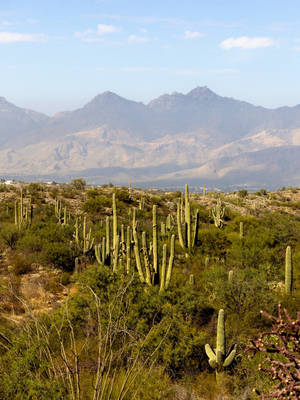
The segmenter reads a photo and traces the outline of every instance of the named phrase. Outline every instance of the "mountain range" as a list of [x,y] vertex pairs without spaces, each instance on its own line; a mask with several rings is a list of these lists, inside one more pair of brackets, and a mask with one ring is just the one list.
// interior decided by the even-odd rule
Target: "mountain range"
[[241,186],[274,188],[285,185],[300,185],[300,106],[269,109],[218,95],[206,87],[198,87],[186,94],[179,93],[165,94],[147,104],[128,100],[111,92],[105,92],[97,96],[79,110],[58,113],[52,117],[15,106],[0,96],[0,174],[4,177],[18,177],[25,180],[34,179],[66,180],[75,177],[83,177],[91,183],[106,183],[127,184],[131,180],[134,184],[173,187],[186,183],[197,186],[208,185],[220,187],[236,187]]

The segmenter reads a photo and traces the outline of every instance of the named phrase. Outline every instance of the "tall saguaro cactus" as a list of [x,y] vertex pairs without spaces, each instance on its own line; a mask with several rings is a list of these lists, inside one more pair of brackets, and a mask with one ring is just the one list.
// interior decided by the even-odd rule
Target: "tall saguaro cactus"
[[158,257],[157,240],[158,242],[157,235],[157,206],[155,205],[153,205],[153,227],[152,225],[153,231],[153,267],[155,274],[158,274]]
[[213,350],[209,344],[205,344],[205,351],[208,357],[210,366],[216,370],[216,374],[222,371],[227,367],[231,365],[235,357],[236,353],[236,345],[233,345],[226,354],[226,346],[225,323],[225,319],[224,310],[220,309],[218,314],[217,331],[216,348]]
[[225,206],[223,206],[220,197],[219,197],[217,201],[217,203],[211,210],[211,215],[214,221],[215,226],[218,228],[222,228],[224,224],[223,218],[225,213]]
[[184,250],[185,248],[189,250],[193,248],[197,245],[198,232],[199,226],[199,212],[197,209],[194,219],[195,221],[193,233],[192,230],[191,205],[190,204],[188,184],[185,185],[184,206],[184,237],[183,239],[182,225],[183,221],[182,208],[182,200],[177,203],[177,227],[179,243]]
[[286,249],[285,268],[285,290],[286,294],[290,295],[292,294],[293,284],[293,269],[292,262],[291,247],[289,246],[288,245]]
[[31,196],[25,205],[24,203],[23,190],[21,187],[20,194],[20,199],[19,203],[16,199],[14,206],[14,217],[15,225],[17,225],[19,229],[24,228],[22,227],[27,227],[32,223],[33,213],[33,207],[31,203]]
[[114,192],[112,198],[112,202],[113,220],[113,246],[114,250],[116,246],[117,234],[118,236],[117,229],[117,215],[116,198],[115,194]]
[[192,248],[191,247],[191,221],[190,208],[189,193],[188,186],[186,183],[185,188],[185,226],[186,244],[188,249]]

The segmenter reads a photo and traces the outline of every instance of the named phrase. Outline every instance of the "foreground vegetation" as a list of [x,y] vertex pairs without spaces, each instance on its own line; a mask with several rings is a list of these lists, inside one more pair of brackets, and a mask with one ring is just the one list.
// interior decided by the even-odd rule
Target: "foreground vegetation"
[[[300,374],[297,356],[284,379],[288,380],[284,386],[276,365],[286,362],[286,354],[277,352],[269,374],[263,349],[273,350],[283,335],[276,337],[276,327],[270,315],[278,316],[278,302],[294,323],[285,328],[286,351],[293,354],[299,352],[299,321],[300,287],[299,283],[300,235],[300,190],[292,189],[269,193],[263,190],[255,194],[248,194],[245,190],[230,194],[205,193],[194,194],[175,192],[145,191],[122,187],[86,187],[85,182],[79,179],[68,185],[21,184],[1,187],[0,222],[1,267],[0,272],[0,399],[125,399],[157,400],[164,399],[252,399],[263,397],[265,393],[274,393],[273,398],[298,398]],[[268,337],[263,334],[265,348],[255,339],[271,328],[273,333]]]

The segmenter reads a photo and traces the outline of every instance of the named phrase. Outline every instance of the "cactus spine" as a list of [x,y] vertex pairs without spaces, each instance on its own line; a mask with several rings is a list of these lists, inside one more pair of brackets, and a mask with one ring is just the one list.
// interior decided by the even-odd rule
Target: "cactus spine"
[[293,284],[293,273],[292,268],[293,270],[292,262],[291,247],[289,246],[288,245],[286,249],[285,268],[285,290],[286,294],[290,295],[292,294]]
[[220,309],[218,314],[217,331],[216,349],[214,351],[209,344],[205,344],[205,351],[208,357],[210,366],[216,370],[216,374],[232,364],[236,354],[236,345],[232,346],[232,348],[226,354],[226,346],[225,323],[225,319],[224,310]]

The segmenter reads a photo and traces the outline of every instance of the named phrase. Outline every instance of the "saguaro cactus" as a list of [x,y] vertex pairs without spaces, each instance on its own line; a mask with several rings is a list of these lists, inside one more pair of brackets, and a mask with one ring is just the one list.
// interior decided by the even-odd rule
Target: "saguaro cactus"
[[153,246],[153,267],[155,274],[158,274],[159,273],[158,268],[158,255],[157,240],[158,242],[157,235],[157,206],[153,204],[153,242],[152,240]]
[[225,207],[222,204],[222,202],[220,198],[220,196],[217,201],[217,203],[211,210],[211,215],[214,221],[215,226],[218,228],[222,228],[224,224],[223,218],[224,216],[225,211]]
[[189,191],[187,183],[185,186],[184,207],[184,227],[185,225],[184,233],[184,237],[183,239],[182,225],[183,221],[182,208],[182,199],[178,202],[177,207],[177,224],[178,236],[179,242],[182,248],[193,249],[197,244],[198,233],[199,225],[199,211],[197,210],[194,217],[195,221],[194,227],[194,231],[192,233],[192,227],[191,208],[189,196]]
[[217,333],[216,348],[213,350],[209,344],[205,344],[205,351],[209,359],[210,366],[216,370],[216,374],[224,370],[224,368],[229,367],[232,363],[235,357],[236,353],[236,345],[233,345],[226,354],[226,346],[225,325],[225,321],[224,310],[220,309],[218,314]]
[[114,250],[116,246],[117,234],[118,236],[117,229],[117,215],[116,198],[115,194],[114,192],[112,198],[112,202],[113,220],[113,246]]
[[27,227],[31,224],[33,216],[33,207],[31,203],[31,196],[29,199],[26,204],[24,204],[23,191],[22,187],[21,189],[20,194],[20,201],[19,203],[16,199],[14,206],[14,217],[15,225],[17,225],[19,229],[26,227]]
[[286,294],[290,295],[292,294],[293,284],[293,269],[292,262],[291,247],[289,246],[288,245],[286,249],[285,268],[285,290]]
[[240,227],[239,225],[240,230],[239,231],[239,235],[240,239],[243,239],[244,235],[244,226],[243,221],[240,221]]

